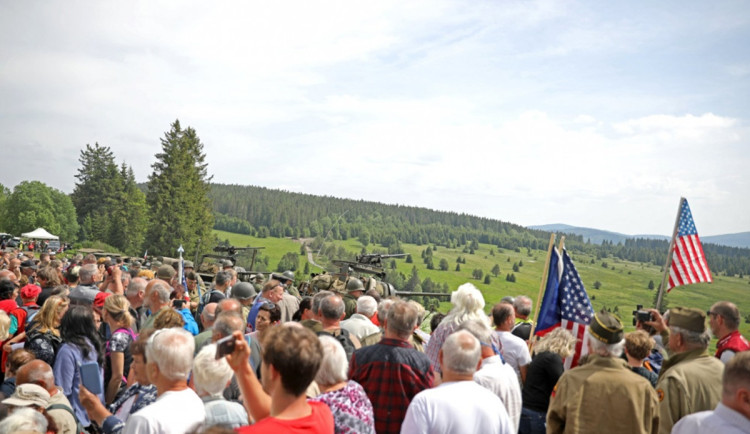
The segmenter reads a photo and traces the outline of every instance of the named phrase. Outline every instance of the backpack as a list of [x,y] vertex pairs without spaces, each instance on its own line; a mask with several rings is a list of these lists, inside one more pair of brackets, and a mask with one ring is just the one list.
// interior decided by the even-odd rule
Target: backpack
[[47,407],[46,410],[48,412],[52,410],[61,409],[65,410],[70,413],[73,417],[76,423],[76,432],[80,434],[85,434],[86,432],[80,422],[76,416],[74,411],[68,406],[62,403],[56,403],[58,404],[53,404]]
[[40,309],[39,305],[35,307],[31,306],[23,306],[20,308],[26,312],[25,327],[25,329],[28,329],[28,326],[39,311]]
[[333,337],[341,344],[345,351],[347,359],[350,363],[353,354],[356,348],[355,347],[349,336],[349,332],[344,329],[339,329],[338,332],[333,332],[321,331],[317,332],[318,336],[324,335],[328,335]]

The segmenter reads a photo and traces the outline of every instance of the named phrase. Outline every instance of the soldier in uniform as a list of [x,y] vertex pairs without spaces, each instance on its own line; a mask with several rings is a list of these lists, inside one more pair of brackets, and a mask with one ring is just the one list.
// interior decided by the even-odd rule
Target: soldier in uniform
[[694,308],[677,307],[669,310],[666,321],[655,309],[651,309],[653,321],[645,322],[661,334],[663,341],[667,342],[670,357],[662,366],[657,384],[657,392],[660,403],[660,433],[666,434],[670,433],[675,423],[688,414],[714,409],[721,400],[722,394],[722,379],[724,364],[718,359],[710,355],[707,350],[711,338],[706,328],[706,315],[704,311]]
[[659,426],[659,410],[657,396],[648,380],[632,372],[625,361],[620,358],[624,346],[623,333],[623,326],[619,319],[604,310],[595,314],[585,334],[585,344],[589,349],[589,356],[586,364],[566,372],[560,378],[552,393],[547,418],[547,433],[649,433],[656,434]]
[[294,281],[295,277],[294,273],[290,270],[285,270],[282,274],[286,281],[286,282],[281,281],[286,284],[286,289],[290,294],[294,296],[299,300],[301,300],[301,295],[298,289],[294,285]]
[[262,273],[258,273],[251,277],[251,282],[256,291],[256,293],[260,293],[262,290],[264,284],[265,278],[263,274]]
[[355,277],[350,277],[346,284],[346,294],[341,295],[345,305],[345,318],[348,319],[356,312],[357,303],[357,299],[364,294],[364,286],[361,280]]

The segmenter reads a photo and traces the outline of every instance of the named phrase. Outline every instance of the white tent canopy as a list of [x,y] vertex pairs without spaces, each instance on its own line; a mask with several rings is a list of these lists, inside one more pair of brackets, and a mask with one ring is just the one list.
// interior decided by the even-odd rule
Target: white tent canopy
[[51,234],[43,228],[38,228],[34,230],[35,231],[20,234],[24,237],[34,239],[57,240],[59,239],[59,237]]

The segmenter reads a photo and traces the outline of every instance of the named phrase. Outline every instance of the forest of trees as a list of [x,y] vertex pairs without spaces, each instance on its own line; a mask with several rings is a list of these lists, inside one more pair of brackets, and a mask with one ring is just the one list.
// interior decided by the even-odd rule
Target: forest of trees
[[[326,240],[345,240],[351,238],[366,238],[368,242],[385,246],[390,253],[399,253],[398,242],[452,247],[467,245],[467,253],[476,248],[475,243],[491,244],[500,249],[546,249],[549,239],[549,232],[529,229],[512,223],[451,212],[434,211],[430,209],[296,193],[253,186],[211,184],[210,196],[215,214],[214,228],[262,237],[321,237]],[[630,239],[618,244],[607,242],[596,244],[584,241],[582,236],[566,234],[566,247],[573,252],[583,252],[602,258],[614,258],[663,266],[669,245],[669,241],[649,239]],[[704,243],[704,249],[713,272],[734,275],[750,273],[750,250]]]

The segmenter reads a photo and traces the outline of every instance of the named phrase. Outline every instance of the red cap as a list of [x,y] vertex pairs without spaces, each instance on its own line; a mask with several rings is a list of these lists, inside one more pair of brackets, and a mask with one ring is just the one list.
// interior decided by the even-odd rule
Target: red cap
[[104,303],[106,298],[114,294],[106,292],[99,292],[95,297],[93,304],[93,307],[100,309],[103,308]]
[[20,293],[21,298],[28,299],[36,298],[41,292],[41,288],[34,284],[28,284],[21,288]]

